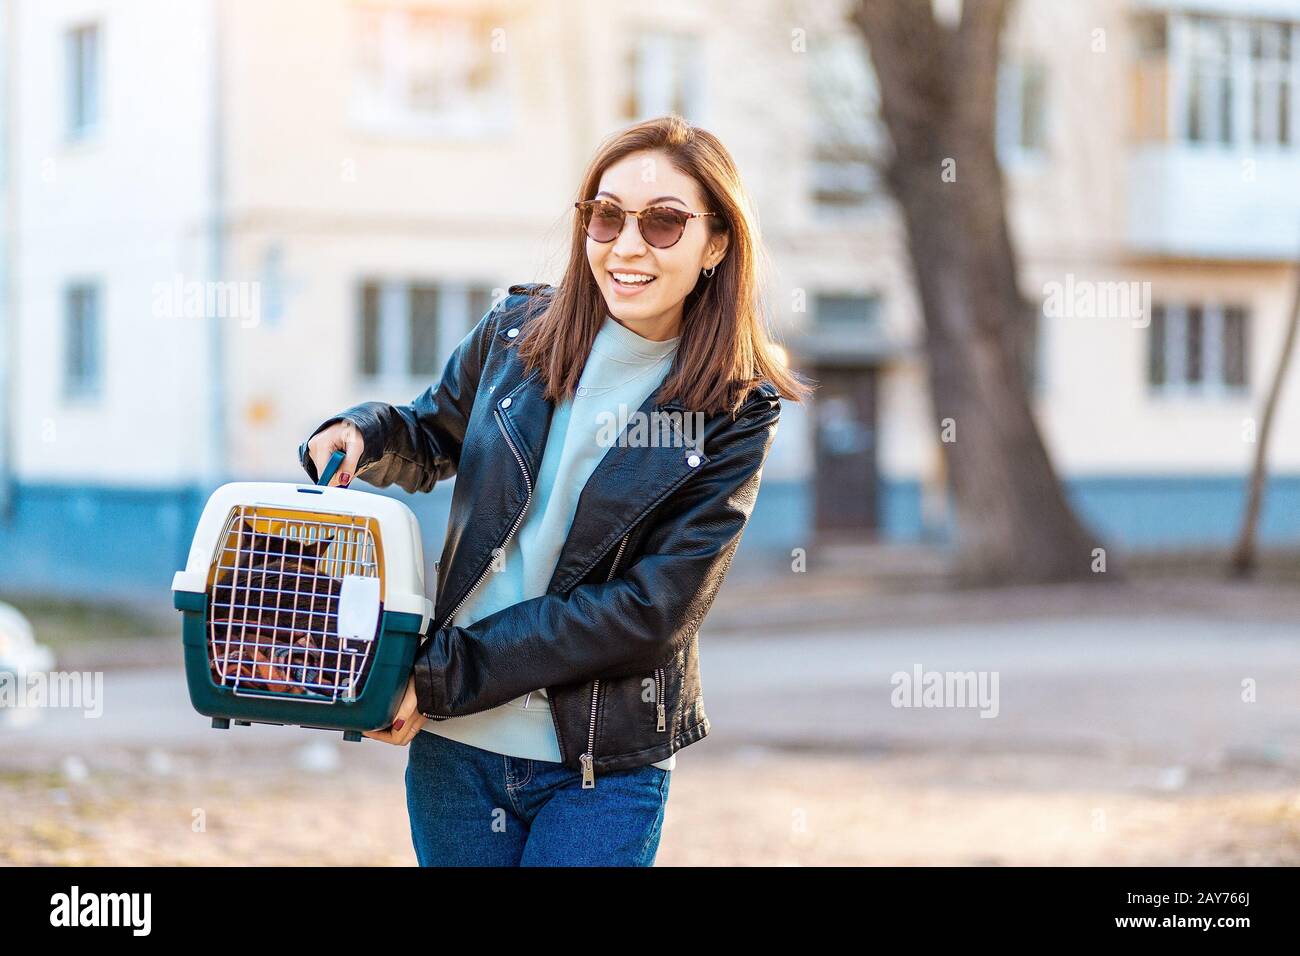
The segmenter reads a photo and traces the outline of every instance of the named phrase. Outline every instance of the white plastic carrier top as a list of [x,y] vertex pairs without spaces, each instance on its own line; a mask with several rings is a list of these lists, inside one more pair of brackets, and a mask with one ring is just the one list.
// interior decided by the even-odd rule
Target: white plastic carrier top
[[380,494],[334,486],[265,482],[231,482],[218,487],[207,501],[198,524],[184,571],[175,572],[172,590],[205,594],[221,538],[233,511],[240,509],[287,509],[342,518],[376,519],[383,559],[381,599],[384,611],[420,615],[420,634],[425,634],[434,608],[425,593],[422,544],[419,524],[412,510],[402,502]]

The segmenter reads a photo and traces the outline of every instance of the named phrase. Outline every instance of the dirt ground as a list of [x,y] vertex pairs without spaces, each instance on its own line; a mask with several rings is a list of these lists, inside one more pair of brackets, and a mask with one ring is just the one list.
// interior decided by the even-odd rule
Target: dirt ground
[[[1099,590],[1094,586],[971,592],[882,592],[826,574],[730,583],[700,646],[713,734],[682,752],[673,775],[658,865],[1300,865],[1300,650],[1294,638],[1300,586],[1277,581],[1230,585],[1208,580],[1152,580]],[[67,621],[60,668],[105,672],[102,720],[54,708],[28,726],[0,726],[0,865],[413,864],[404,796],[404,752],[377,744],[326,743],[301,730],[259,727],[217,732],[193,712],[185,687],[178,640],[130,639],[128,630],[83,640],[80,619]],[[893,706],[891,676],[920,664],[932,669],[1000,674],[1000,708],[994,720],[960,707],[922,709]]]
[[[893,755],[877,758],[747,748],[688,762],[685,752],[674,774],[658,865],[1300,865],[1300,786],[1277,771],[1173,781],[1159,768],[1099,765],[1089,760],[948,754]],[[173,755],[164,768],[139,755],[134,766],[84,774],[7,772],[0,785],[0,862],[21,865],[413,865],[400,768],[349,766],[325,772],[286,773],[284,761],[240,762],[239,773],[210,755]],[[1078,789],[1072,780],[1108,780],[1106,788]]]

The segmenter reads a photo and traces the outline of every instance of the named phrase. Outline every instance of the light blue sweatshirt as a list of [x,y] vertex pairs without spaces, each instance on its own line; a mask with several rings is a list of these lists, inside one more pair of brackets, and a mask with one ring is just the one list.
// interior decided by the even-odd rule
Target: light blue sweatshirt
[[[503,608],[545,594],[576,511],[581,491],[608,448],[609,429],[602,423],[625,421],[662,382],[671,366],[680,338],[657,342],[646,339],[607,316],[594,341],[575,396],[556,405],[528,513],[506,550],[500,569],[490,575],[458,612],[452,624],[464,627]],[[559,762],[560,753],[545,689],[539,689],[494,708],[469,715],[424,723],[424,730],[486,750],[510,756]],[[670,771],[676,764],[676,754],[653,765]]]

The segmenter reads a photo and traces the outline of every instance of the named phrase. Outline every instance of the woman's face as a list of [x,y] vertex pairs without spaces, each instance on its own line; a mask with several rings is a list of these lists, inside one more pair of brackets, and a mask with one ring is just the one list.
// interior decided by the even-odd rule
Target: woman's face
[[[665,250],[646,243],[639,231],[637,218],[626,216],[620,236],[604,244],[586,237],[586,250],[590,267],[611,315],[633,331],[651,340],[665,340],[679,334],[685,296],[695,288],[697,281],[711,281],[701,277],[701,270],[717,265],[725,255],[727,235],[711,233],[707,217],[688,220],[680,240]],[[625,210],[638,211],[652,205],[664,205],[689,212],[709,212],[695,179],[677,170],[661,151],[646,151],[628,155],[605,170],[594,198],[611,201]],[[652,280],[638,284],[619,280],[627,274],[650,275]]]

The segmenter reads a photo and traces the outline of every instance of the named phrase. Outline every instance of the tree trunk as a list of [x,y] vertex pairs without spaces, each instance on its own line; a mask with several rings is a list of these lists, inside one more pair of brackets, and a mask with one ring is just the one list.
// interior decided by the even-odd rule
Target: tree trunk
[[1020,293],[994,133],[999,40],[1006,11],[1005,0],[964,0],[960,23],[951,29],[935,21],[930,0],[860,0],[852,17],[866,39],[879,84],[882,116],[893,146],[884,176],[906,223],[910,257],[923,314],[932,406],[943,443],[956,512],[959,571],[964,579],[980,583],[1038,582],[1113,577],[1116,569],[1108,559],[1105,575],[1096,574],[1099,541],[1082,526],[1066,499],[1031,413],[1024,369],[1025,331],[1031,308]]
[[1231,573],[1239,577],[1251,574],[1257,566],[1257,554],[1256,550],[1258,526],[1267,477],[1267,455],[1274,417],[1294,349],[1300,318],[1300,267],[1298,265],[1291,308],[1281,350],[1265,402],[1256,439],[1256,449],[1248,486],[1246,506],[1240,531],[1231,556],[1229,568]]

